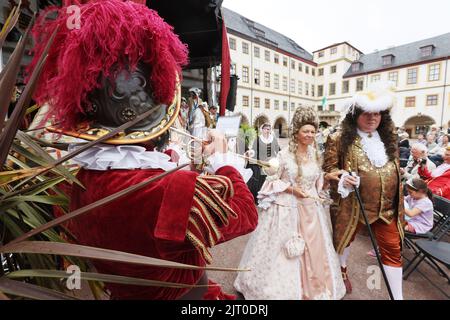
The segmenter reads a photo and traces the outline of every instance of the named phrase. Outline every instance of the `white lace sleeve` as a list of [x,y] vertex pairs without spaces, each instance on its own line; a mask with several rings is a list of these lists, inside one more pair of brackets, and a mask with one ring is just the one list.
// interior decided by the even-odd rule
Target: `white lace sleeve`
[[282,178],[284,174],[284,170],[286,170],[285,163],[282,159],[280,152],[277,157],[279,166],[277,170],[271,175],[267,176],[266,180],[258,194],[259,204],[258,206],[266,210],[276,199],[278,195],[286,190],[291,184],[287,181],[283,180]]
[[[341,178],[338,184],[338,192],[341,196],[342,198],[346,198],[349,194],[351,192],[354,190],[353,187],[348,188],[344,186],[344,178],[347,176],[349,176],[349,173],[346,173],[342,174]],[[358,183],[357,187],[359,187],[360,181],[360,177],[358,176],[355,177],[358,179]]]

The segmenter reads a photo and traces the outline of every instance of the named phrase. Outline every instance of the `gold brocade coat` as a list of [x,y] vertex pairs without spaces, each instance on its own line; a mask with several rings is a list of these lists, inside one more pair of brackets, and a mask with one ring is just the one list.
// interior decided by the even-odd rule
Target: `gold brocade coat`
[[[359,135],[348,151],[346,155],[342,154],[341,149],[340,132],[328,137],[325,150],[323,170],[328,174],[342,169],[350,172],[354,172],[361,178],[360,185],[360,192],[365,211],[370,224],[380,219],[389,224],[398,216],[397,225],[402,241],[404,236],[404,210],[403,193],[398,158],[394,161],[388,161],[384,167],[380,168],[374,167],[369,160],[362,147]],[[333,240],[336,251],[341,255],[355,232],[359,222],[365,224],[355,192],[350,193],[348,197],[342,199],[337,190],[338,183],[334,181],[331,184],[331,195],[334,201],[330,208],[331,219],[333,226]]]

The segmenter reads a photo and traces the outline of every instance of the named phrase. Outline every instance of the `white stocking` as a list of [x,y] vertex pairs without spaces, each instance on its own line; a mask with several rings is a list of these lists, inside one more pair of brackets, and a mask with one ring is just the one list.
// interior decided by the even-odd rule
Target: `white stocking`
[[349,255],[350,251],[350,247],[346,247],[344,250],[343,254],[338,256],[340,257],[339,258],[341,267],[346,267],[347,265],[347,259]]
[[402,267],[396,267],[388,266],[383,264],[384,269],[394,298],[394,300],[403,300],[402,289]]

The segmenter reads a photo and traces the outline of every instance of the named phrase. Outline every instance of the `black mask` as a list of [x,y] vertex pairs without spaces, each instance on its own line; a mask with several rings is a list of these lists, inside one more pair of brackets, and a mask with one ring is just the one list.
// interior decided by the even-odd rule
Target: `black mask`
[[153,100],[153,90],[148,82],[149,68],[142,63],[139,63],[135,71],[123,70],[118,73],[115,77],[102,78],[102,87],[95,90],[91,93],[89,99],[92,103],[92,107],[88,117],[94,121],[94,127],[116,128],[125,123],[134,119],[139,115],[152,109],[154,112],[148,117],[127,130],[126,132],[150,130],[160,124],[161,120],[165,117],[167,109],[167,105],[159,104]]

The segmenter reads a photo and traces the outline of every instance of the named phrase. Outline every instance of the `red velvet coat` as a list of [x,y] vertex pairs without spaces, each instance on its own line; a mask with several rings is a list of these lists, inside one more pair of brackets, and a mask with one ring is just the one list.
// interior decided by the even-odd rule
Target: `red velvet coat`
[[441,175],[433,179],[431,175],[427,168],[422,169],[420,166],[418,173],[422,178],[428,179],[427,183],[429,188],[432,192],[432,193],[450,200],[450,169],[446,171]]
[[[204,266],[205,262],[202,256],[186,238],[186,231],[190,209],[193,203],[193,196],[198,174],[190,171],[178,171],[173,174],[121,199],[72,220],[69,224],[69,228],[77,238],[80,244],[116,250],[193,265]],[[163,172],[158,169],[150,169],[95,171],[82,169],[76,177],[86,186],[86,192],[77,186],[73,187],[71,197],[71,211],[79,208]],[[231,180],[234,190],[234,195],[226,201],[237,214],[237,218],[230,218],[227,226],[223,225],[219,228],[222,236],[219,242],[226,241],[253,231],[257,224],[257,213],[252,196],[241,176],[234,168],[227,166],[219,169],[215,174],[226,176]],[[195,284],[202,275],[202,271],[171,269],[103,261],[93,261],[98,272],[180,283]],[[188,290],[182,289],[105,284],[111,293],[113,299],[176,299]]]

